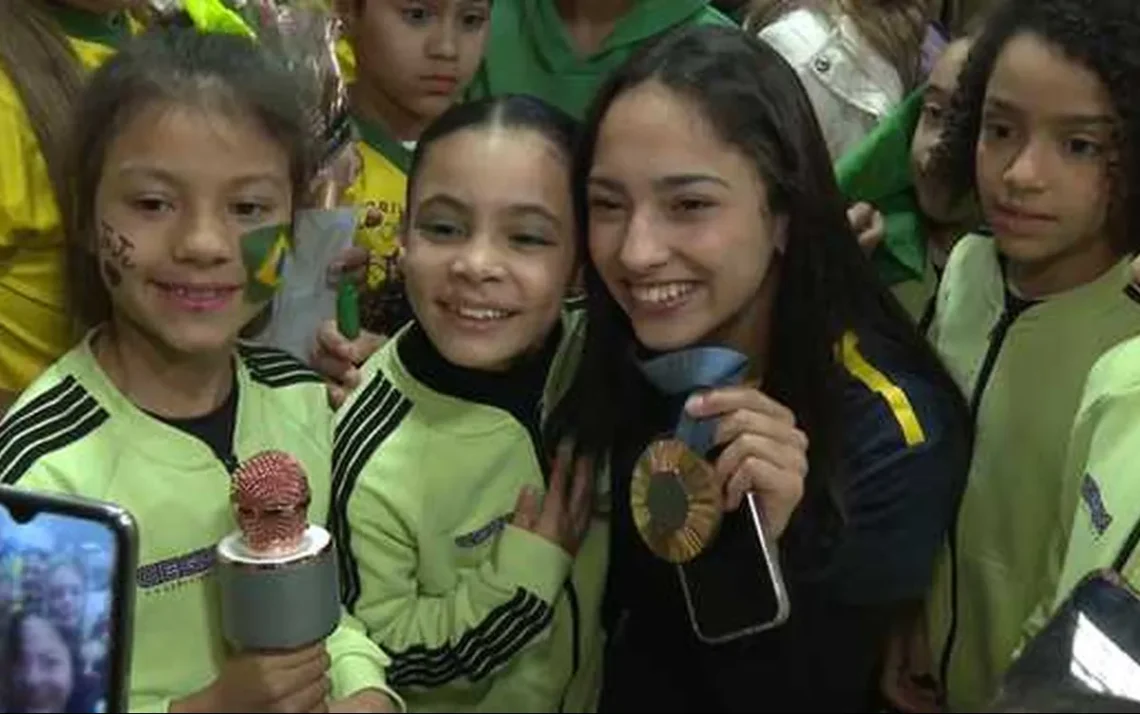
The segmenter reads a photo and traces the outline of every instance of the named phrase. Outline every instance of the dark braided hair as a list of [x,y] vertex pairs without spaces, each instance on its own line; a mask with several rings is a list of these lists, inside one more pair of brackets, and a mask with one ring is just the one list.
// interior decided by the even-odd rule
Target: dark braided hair
[[1140,3],[1135,0],[1007,0],[993,12],[971,50],[960,77],[958,89],[952,100],[941,143],[934,153],[935,169],[958,198],[975,191],[976,159],[975,150],[981,127],[983,106],[990,77],[1002,49],[1017,35],[1031,32],[1095,74],[1106,87],[1119,123],[1114,134],[1116,160],[1113,173],[1115,199],[1110,213],[1118,222],[1115,238],[1129,243],[1120,247],[1128,253],[1140,250],[1140,97],[1135,88],[1140,85]]

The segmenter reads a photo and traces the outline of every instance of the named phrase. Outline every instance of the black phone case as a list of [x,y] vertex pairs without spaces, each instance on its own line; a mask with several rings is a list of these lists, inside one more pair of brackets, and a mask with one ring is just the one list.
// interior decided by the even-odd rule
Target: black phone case
[[115,576],[112,583],[112,594],[110,606],[110,637],[111,645],[106,712],[128,711],[129,678],[133,632],[135,581],[138,553],[136,525],[133,518],[127,511],[112,504],[77,497],[28,491],[0,485],[0,504],[16,522],[25,522],[40,514],[55,514],[105,525],[115,535]]

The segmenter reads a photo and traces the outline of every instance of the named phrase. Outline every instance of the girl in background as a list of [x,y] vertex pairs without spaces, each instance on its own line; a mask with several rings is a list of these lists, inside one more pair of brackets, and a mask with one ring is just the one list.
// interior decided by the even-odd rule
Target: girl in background
[[933,317],[938,282],[950,252],[958,238],[976,227],[978,219],[972,200],[952,200],[939,176],[933,171],[931,157],[941,138],[945,119],[972,41],[968,36],[952,42],[934,64],[925,85],[913,93],[835,166],[839,186],[849,200],[858,202],[852,211],[878,211],[884,234],[882,241],[870,254],[881,278],[924,333]]
[[969,480],[950,553],[939,566],[929,604],[930,646],[953,710],[978,710],[990,701],[1021,637],[1023,625],[1037,604],[1051,594],[1081,483],[1064,470],[1066,446],[1089,369],[1106,349],[1140,332],[1140,310],[1123,292],[1130,281],[1127,256],[1140,246],[1140,152],[1140,107],[1132,90],[1140,80],[1140,6],[1129,0],[1013,0],[996,11],[976,41],[960,79],[958,98],[952,104],[937,162],[955,198],[975,194],[993,236],[964,237],[951,253],[939,291],[931,337],[969,403],[977,432]]
[[65,306],[64,253],[64,221],[58,197],[65,195],[65,143],[73,115],[73,108],[86,72],[104,62],[131,33],[126,8],[132,4],[129,0],[59,0],[6,0],[0,6],[0,118],[0,230],[0,303],[5,307],[0,312],[0,414],[36,376],[70,347],[72,336]]
[[[580,453],[608,464],[613,483],[611,565],[604,617],[610,638],[602,708],[609,711],[858,711],[870,708],[890,625],[928,590],[933,562],[956,506],[967,466],[969,427],[960,394],[931,351],[880,283],[856,243],[811,106],[793,69],[768,45],[730,28],[692,28],[670,36],[621,67],[597,99],[581,148],[574,185],[579,220],[587,227],[587,339],[578,378],[556,419],[554,433],[575,438]],[[751,491],[761,504],[767,536],[778,541],[791,605],[791,619],[776,629],[712,647],[695,636],[674,566],[652,555],[634,524],[631,481],[635,462],[650,440],[672,429],[682,411],[698,420],[718,420],[714,466],[728,519]],[[748,357],[748,385],[670,397],[647,381],[636,361],[707,344],[728,347]],[[762,568],[756,561],[724,562],[720,538],[753,536],[723,528],[706,555],[725,569]]]
[[361,169],[346,198],[360,207],[356,243],[371,252],[367,289],[362,301],[364,324],[376,332],[391,334],[410,317],[394,270],[406,188],[406,176],[415,142],[430,123],[462,96],[482,60],[490,13],[491,0],[444,0],[432,3],[401,0],[337,0],[354,58],[354,79],[351,89],[352,112],[360,135]]
[[677,29],[695,25],[733,25],[732,21],[705,0],[512,0],[495,2],[486,57],[472,86],[471,96],[482,97],[513,93],[537,96],[580,119],[604,80],[644,44]]
[[82,642],[85,633],[84,622],[86,611],[86,601],[88,592],[85,574],[79,561],[72,559],[52,563],[46,572],[44,585],[46,613],[62,630],[71,642],[77,646]]
[[929,24],[935,17],[932,0],[753,0],[745,26],[774,48],[794,67],[809,95],[833,161],[837,161],[855,146],[921,82],[922,50]]
[[222,638],[212,552],[216,543],[234,528],[229,496],[230,476],[242,460],[267,449],[286,450],[305,467],[312,493],[310,520],[323,522],[329,498],[331,418],[319,378],[281,351],[238,345],[238,333],[270,300],[263,257],[287,238],[293,210],[311,183],[316,141],[300,98],[312,95],[281,61],[245,37],[174,29],[134,41],[95,73],[83,97],[71,161],[69,196],[75,212],[67,260],[76,316],[90,330],[77,346],[37,379],[0,425],[0,478],[4,483],[110,501],[128,509],[138,521],[139,547],[130,708],[160,711],[306,711],[328,707],[382,712],[394,706],[383,679],[386,656],[347,620],[325,641],[295,653],[269,654],[230,651]]
[[568,180],[578,125],[566,115],[534,98],[507,95],[455,107],[430,126],[417,147],[409,172],[408,213],[401,237],[401,266],[415,318],[362,366],[364,382],[338,413],[333,466],[335,494],[330,529],[338,537],[344,602],[393,658],[387,675],[413,711],[594,711],[600,686],[602,642],[598,618],[605,574],[606,540],[603,522],[595,517],[591,469],[570,472],[567,455],[551,464],[555,451],[542,434],[546,416],[563,395],[576,366],[581,344],[581,314],[563,310],[563,300],[576,272],[575,223]]

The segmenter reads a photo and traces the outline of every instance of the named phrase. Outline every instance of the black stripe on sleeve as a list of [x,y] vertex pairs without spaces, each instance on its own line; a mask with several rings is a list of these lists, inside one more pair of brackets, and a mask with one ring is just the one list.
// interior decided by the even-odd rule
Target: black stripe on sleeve
[[70,375],[60,383],[19,409],[0,428],[0,482],[13,485],[42,457],[64,448],[87,436],[108,419],[109,415],[87,391]]
[[273,388],[283,387],[306,383],[323,383],[323,377],[287,352],[275,348],[245,343],[239,343],[238,352],[249,371],[252,380],[260,384]]
[[361,593],[359,571],[351,545],[351,530],[348,517],[348,505],[357,480],[370,458],[396,429],[411,410],[412,403],[385,378],[382,373],[378,373],[338,424],[334,432],[332,464],[332,494],[328,528],[336,540],[340,574],[341,600],[351,613]]
[[488,676],[513,657],[549,626],[553,616],[553,608],[537,596],[523,589],[518,589],[512,599],[493,610],[481,621],[456,640],[435,648],[418,645],[401,652],[390,652],[391,663],[387,671],[388,682],[394,687],[437,687],[462,677],[472,682],[477,682]]

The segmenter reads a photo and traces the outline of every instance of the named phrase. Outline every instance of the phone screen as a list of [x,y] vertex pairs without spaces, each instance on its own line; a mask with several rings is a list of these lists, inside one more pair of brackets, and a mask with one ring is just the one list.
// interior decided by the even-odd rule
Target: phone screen
[[110,524],[55,512],[39,512],[18,521],[0,501],[0,634],[0,711],[104,712],[115,706],[113,634],[116,630],[113,593],[118,579],[119,536]]
[[725,514],[718,533],[705,551],[681,567],[682,582],[698,637],[710,643],[727,641],[762,631],[783,623],[788,616],[789,606],[775,551],[765,542],[758,511],[752,498],[748,497],[737,511]]

